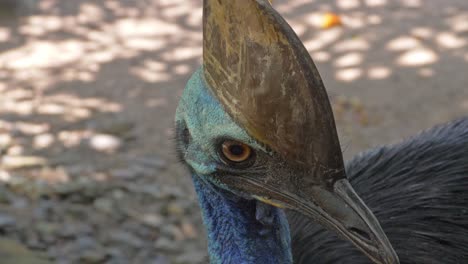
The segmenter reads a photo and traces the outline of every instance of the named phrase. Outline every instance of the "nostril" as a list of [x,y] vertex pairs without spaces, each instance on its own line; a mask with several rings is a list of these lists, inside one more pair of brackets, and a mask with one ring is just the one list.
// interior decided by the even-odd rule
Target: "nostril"
[[364,240],[370,242],[371,240],[371,238],[369,234],[368,233],[364,231],[354,227],[350,227],[349,230],[357,235]]

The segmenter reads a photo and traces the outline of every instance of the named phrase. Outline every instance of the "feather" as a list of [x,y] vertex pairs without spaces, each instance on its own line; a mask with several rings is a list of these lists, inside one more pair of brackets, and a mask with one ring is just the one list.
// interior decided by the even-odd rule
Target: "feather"
[[[380,147],[358,155],[347,164],[346,168],[349,180],[359,195],[375,214],[399,256],[401,263],[421,264],[436,263],[444,264],[459,263],[468,263],[468,116],[447,124],[437,126],[418,135],[394,145]],[[295,212],[288,212],[291,229],[293,256],[295,263],[347,263],[358,264],[371,262],[350,243],[340,239],[333,233],[326,230]]]

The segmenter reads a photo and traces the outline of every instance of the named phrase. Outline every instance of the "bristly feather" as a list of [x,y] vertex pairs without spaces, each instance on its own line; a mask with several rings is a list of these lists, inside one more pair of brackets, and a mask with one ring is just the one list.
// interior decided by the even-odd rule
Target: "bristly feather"
[[[347,173],[351,183],[357,192],[376,215],[398,254],[402,264],[441,264],[468,263],[468,117],[453,122],[435,127],[398,144],[380,147],[358,155],[347,164]],[[300,215],[293,212],[288,212],[291,227],[293,256],[295,263],[342,263],[359,264],[371,262],[350,243],[338,238],[331,232],[327,231]]]
[[188,139],[184,139],[184,136],[182,132],[186,129],[185,127],[177,129],[180,127],[184,126],[179,122],[176,122],[172,130],[173,132],[170,139],[171,140],[174,147],[173,150],[175,150],[175,154],[178,162],[185,167],[187,167],[190,171],[190,168],[188,167],[184,158],[185,147],[181,145],[185,144],[184,141]]

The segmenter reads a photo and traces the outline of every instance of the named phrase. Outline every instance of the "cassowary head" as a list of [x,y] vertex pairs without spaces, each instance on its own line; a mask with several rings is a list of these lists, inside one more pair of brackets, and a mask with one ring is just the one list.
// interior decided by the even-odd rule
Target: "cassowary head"
[[355,192],[346,179],[342,156],[330,104],[319,74],[307,51],[291,28],[266,0],[204,0],[204,42],[203,65],[192,77],[188,83],[178,107],[176,116],[177,138],[180,156],[189,167],[195,177],[232,195],[240,197],[246,201],[257,200],[274,207],[296,210],[348,239],[377,263],[398,263],[397,256],[375,217]]

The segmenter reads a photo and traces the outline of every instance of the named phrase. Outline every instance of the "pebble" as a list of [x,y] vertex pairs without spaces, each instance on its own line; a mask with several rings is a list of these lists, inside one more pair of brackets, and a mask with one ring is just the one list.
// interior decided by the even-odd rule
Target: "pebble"
[[[0,185],[0,204],[8,204],[11,198],[11,194],[7,189]],[[2,171],[0,169],[0,176],[2,175]]]
[[40,234],[45,235],[54,235],[58,232],[60,228],[57,224],[48,222],[47,222],[42,221],[35,224],[36,228],[36,229]]
[[174,241],[164,237],[162,237],[157,240],[155,244],[155,248],[158,250],[169,252],[177,252],[181,250],[179,247],[179,244],[175,242]]
[[144,243],[139,237],[138,237],[128,232],[119,230],[117,231],[111,232],[109,235],[109,239],[112,241],[126,244],[127,245],[137,248],[143,247]]
[[184,253],[179,256],[175,258],[175,263],[178,264],[188,264],[207,263],[209,262],[207,258],[207,256],[205,252],[201,252],[198,250],[193,250]]
[[99,250],[93,249],[95,250],[87,250],[82,253],[80,257],[80,263],[85,264],[94,264],[103,263],[105,260],[107,256],[106,252]]
[[117,178],[130,180],[144,175],[147,174],[146,171],[146,169],[140,166],[136,165],[133,165],[128,168],[112,170],[110,173],[112,176]]
[[172,202],[168,204],[166,208],[168,214],[171,215],[178,216],[182,216],[184,213],[184,209],[179,203],[175,202]]
[[177,226],[173,224],[167,224],[161,227],[161,234],[163,234],[169,237],[174,240],[179,241],[181,241],[185,239],[185,236],[182,230]]
[[92,128],[103,133],[108,134],[114,135],[119,137],[128,135],[133,129],[135,126],[135,124],[126,120],[110,119],[106,122],[97,123],[93,123],[87,124]]
[[102,247],[95,239],[89,236],[80,236],[75,242],[77,247],[81,250],[87,250],[98,249]]
[[150,264],[170,264],[169,260],[167,260],[169,259],[163,256],[156,256],[156,257],[149,259],[147,263]]
[[[23,178],[15,175],[9,183],[0,184],[0,193],[5,195],[3,202],[15,212],[20,212],[21,218],[16,218],[16,214],[0,214],[0,228],[4,228],[7,236],[12,236],[25,244],[38,250],[47,251],[49,256],[53,258],[54,263],[107,263],[111,264],[144,263],[166,264],[171,263],[184,263],[188,258],[195,261],[185,263],[199,263],[198,259],[202,259],[206,251],[204,244],[195,239],[199,236],[198,227],[200,223],[198,210],[189,209],[197,204],[178,187],[162,187],[153,183],[149,184],[145,181],[138,182],[142,177],[131,181],[98,182],[81,177],[75,180],[71,178],[62,183],[49,183]],[[200,263],[208,263],[205,259]],[[198,250],[200,256],[195,255]]]
[[163,224],[163,220],[161,216],[154,214],[145,214],[140,217],[140,218],[144,224],[145,224],[151,227],[159,227]]
[[113,201],[107,198],[98,198],[98,199],[94,201],[94,207],[99,210],[106,213],[111,214],[113,213],[114,209],[114,205]]
[[75,221],[73,222],[69,222],[64,224],[59,231],[60,231],[60,235],[65,238],[77,237],[85,235],[91,235],[93,232],[93,228],[87,223],[79,222]]
[[4,229],[5,228],[10,227],[15,225],[16,221],[17,220],[13,217],[9,215],[4,214],[0,214],[0,228]]
[[198,235],[197,236],[197,231],[195,227],[191,223],[187,222],[183,222],[181,225],[181,229],[185,237],[192,239],[196,238]]
[[134,161],[144,166],[156,169],[163,169],[167,167],[167,162],[159,157],[157,156],[143,156],[145,157],[140,157],[134,158]]

